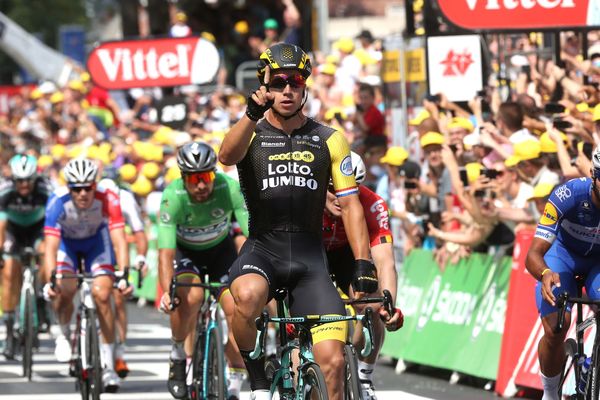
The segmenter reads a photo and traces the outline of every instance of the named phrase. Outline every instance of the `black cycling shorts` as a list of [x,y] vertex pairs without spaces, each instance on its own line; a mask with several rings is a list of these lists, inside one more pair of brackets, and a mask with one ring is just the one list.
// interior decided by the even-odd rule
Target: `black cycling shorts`
[[237,254],[233,240],[229,235],[224,240],[212,248],[200,251],[177,247],[174,261],[175,275],[178,277],[185,274],[190,274],[198,276],[203,279],[205,273],[208,273],[211,282],[215,282],[228,283],[228,272],[229,268],[236,259]]
[[230,282],[234,281],[239,276],[252,273],[261,275],[266,279],[269,285],[269,301],[273,296],[276,289],[287,288],[290,311],[291,316],[299,316],[315,314],[331,314],[344,315],[345,311],[342,301],[335,288],[328,273],[327,260],[320,236],[302,232],[293,232],[276,231],[262,234],[256,238],[250,238],[244,243],[239,256],[230,269]]
[[330,274],[334,275],[334,278],[338,287],[349,297],[349,290],[354,274],[356,266],[354,257],[351,246],[347,245],[337,249],[327,251],[327,256]]
[[8,221],[5,236],[5,240],[2,248],[5,255],[9,257],[18,257],[21,251],[26,247],[31,247],[35,249],[37,245],[43,238],[44,219],[33,225],[24,227],[24,226],[17,225]]

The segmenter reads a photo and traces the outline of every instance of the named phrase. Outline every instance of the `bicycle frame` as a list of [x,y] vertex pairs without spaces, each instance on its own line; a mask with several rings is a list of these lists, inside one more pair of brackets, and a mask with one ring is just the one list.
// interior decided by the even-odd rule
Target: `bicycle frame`
[[[566,291],[557,297],[557,306],[559,310],[558,319],[554,332],[560,332],[563,328],[566,310],[566,304],[571,303],[575,304],[577,308],[576,330],[576,337],[577,353],[573,355],[572,365],[574,366],[575,378],[576,387],[581,378],[581,367],[577,361],[585,355],[584,348],[584,331],[595,324],[596,330],[591,354],[592,360],[585,392],[587,395],[591,389],[591,376],[592,368],[596,368],[598,363],[600,362],[597,358],[600,347],[600,313],[594,311],[593,315],[583,321],[583,315],[582,304],[600,306],[600,300],[592,300],[581,297],[581,290],[579,287],[578,292],[578,297],[570,297]],[[577,399],[582,398],[583,394],[575,392]],[[564,382],[562,380],[561,387]]]
[[[284,398],[294,398],[298,400],[303,400],[304,393],[293,388],[303,388],[305,383],[303,371],[305,366],[314,362],[314,356],[312,350],[312,340],[311,327],[318,324],[346,321],[362,321],[362,328],[365,339],[365,345],[360,354],[365,358],[371,353],[373,332],[372,325],[372,308],[366,308],[365,314],[352,316],[338,315],[320,315],[296,317],[270,317],[266,311],[256,320],[258,332],[254,349],[250,354],[250,358],[258,359],[264,352],[267,327],[269,322],[279,323],[280,343],[279,350],[281,362],[280,368],[274,374],[270,389],[272,395],[281,384]],[[294,340],[289,340],[285,328],[286,324],[293,324],[299,326],[298,338]],[[292,362],[292,354],[295,350],[299,351],[300,362],[297,368],[298,374],[297,384],[294,386],[294,374]],[[283,299],[277,299],[277,305],[278,315],[285,315]]]
[[[196,329],[196,336],[194,346],[195,349],[199,345],[196,341],[204,339],[204,343],[200,344],[203,348],[204,357],[202,361],[202,391],[204,396],[208,395],[209,390],[208,386],[210,377],[208,376],[209,366],[209,357],[205,356],[209,353],[210,339],[210,333],[214,330],[221,334],[218,321],[219,305],[216,293],[215,292],[228,285],[220,283],[211,283],[207,274],[203,280],[208,283],[190,283],[178,282],[175,276],[172,278],[170,286],[170,296],[173,300],[171,304],[171,310],[175,307],[174,299],[176,298],[176,291],[177,287],[199,287],[205,289],[204,294],[204,300],[198,313]],[[197,377],[193,377],[193,385],[198,385]],[[218,334],[217,339],[222,340]],[[196,365],[193,361],[191,366]],[[225,377],[226,369],[226,365],[224,372]],[[194,358],[198,354],[193,354]]]

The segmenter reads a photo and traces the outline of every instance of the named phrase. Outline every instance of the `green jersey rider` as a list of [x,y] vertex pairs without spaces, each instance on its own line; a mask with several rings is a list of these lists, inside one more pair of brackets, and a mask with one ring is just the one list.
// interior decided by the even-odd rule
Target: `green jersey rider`
[[[175,180],[163,191],[159,216],[158,246],[159,250],[159,279],[164,293],[161,300],[161,309],[170,313],[172,344],[168,389],[172,396],[179,399],[187,397],[186,376],[186,357],[191,356],[193,343],[185,340],[194,330],[196,317],[204,297],[202,288],[177,288],[176,308],[170,312],[171,301],[169,290],[171,280],[174,274],[179,282],[201,282],[202,267],[207,267],[210,281],[227,283],[229,268],[238,255],[230,232],[232,214],[241,226],[243,234],[247,237],[248,214],[238,182],[223,173],[215,171],[217,160],[216,152],[205,142],[192,142],[185,145],[178,151],[177,162],[183,177]],[[230,366],[228,400],[238,399],[242,383],[245,378],[245,367],[234,340],[233,333],[229,328],[229,338],[225,351]],[[233,299],[227,289],[220,294],[220,302],[230,326],[233,313]]]

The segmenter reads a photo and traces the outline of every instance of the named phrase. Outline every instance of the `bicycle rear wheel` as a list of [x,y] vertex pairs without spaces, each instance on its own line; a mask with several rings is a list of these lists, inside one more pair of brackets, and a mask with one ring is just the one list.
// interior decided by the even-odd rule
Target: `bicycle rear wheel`
[[227,390],[225,376],[225,370],[224,351],[221,331],[217,323],[217,325],[209,331],[207,336],[208,342],[208,350],[205,356],[207,360],[206,364],[207,368],[204,376],[207,388],[207,398],[212,399],[225,400],[227,396]]
[[328,400],[327,388],[323,374],[319,366],[315,363],[309,363],[304,367],[302,372],[304,381],[303,394],[303,398],[307,400]]
[[22,340],[22,359],[23,377],[24,375],[30,382],[32,378],[32,362],[35,330],[34,323],[34,312],[33,307],[35,307],[35,293],[30,289],[26,289],[22,300],[24,303],[20,308],[22,313],[20,320],[22,324],[21,330],[22,334],[21,336]]
[[86,326],[86,353],[88,373],[87,372],[92,400],[100,400],[100,395],[103,391],[102,378],[102,369],[100,360],[99,339],[96,323],[96,313],[94,309],[87,309]]
[[347,343],[344,348],[345,369],[344,382],[344,399],[349,400],[361,400],[361,395],[360,380],[358,374],[358,366],[356,352],[353,346]]

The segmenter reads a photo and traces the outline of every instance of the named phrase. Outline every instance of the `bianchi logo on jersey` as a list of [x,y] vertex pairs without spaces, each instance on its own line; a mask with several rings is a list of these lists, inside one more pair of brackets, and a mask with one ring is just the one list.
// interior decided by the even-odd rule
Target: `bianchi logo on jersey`
[[285,147],[286,142],[262,142],[261,145],[261,147],[275,148],[280,147]]
[[313,174],[311,168],[307,165],[300,164],[296,162],[290,162],[286,163],[274,164],[269,163],[267,170],[269,177],[263,179],[261,191],[271,188],[274,188],[282,186],[288,186],[305,187],[315,191],[318,187],[318,184],[316,180],[312,178]]
[[269,161],[289,161],[291,160],[296,161],[313,162],[315,157],[312,152],[308,151],[293,151],[295,152],[290,152],[277,154],[269,156]]
[[353,174],[353,170],[350,156],[346,156],[342,161],[340,165],[340,169],[343,174],[347,176],[349,176]]

